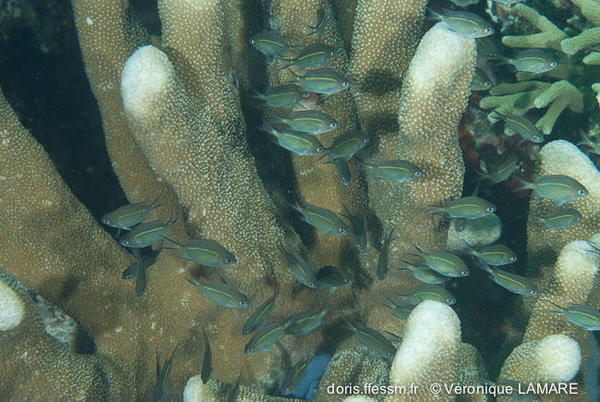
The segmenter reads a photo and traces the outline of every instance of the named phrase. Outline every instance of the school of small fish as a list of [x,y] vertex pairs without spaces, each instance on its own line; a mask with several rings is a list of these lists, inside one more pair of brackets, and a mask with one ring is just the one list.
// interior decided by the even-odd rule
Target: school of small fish
[[[294,38],[283,38],[273,31],[263,31],[250,38],[250,44],[267,59],[280,63],[280,69],[289,71],[290,83],[251,94],[268,112],[259,130],[264,132],[272,142],[296,155],[315,158],[315,163],[322,159],[332,165],[343,184],[348,186],[352,177],[347,163],[369,145],[370,135],[359,130],[351,130],[337,135],[329,148],[322,145],[318,136],[338,129],[340,124],[332,117],[318,110],[306,110],[303,105],[303,99],[315,95],[325,99],[347,89],[352,85],[347,78],[327,66],[328,60],[335,56],[336,49],[320,42],[301,48],[291,45]],[[379,302],[398,318],[405,320],[414,306],[425,300],[434,300],[452,306],[457,300],[443,285],[449,281],[470,276],[469,264],[483,270],[493,282],[512,293],[530,297],[538,296],[538,289],[533,280],[503,268],[518,260],[516,253],[502,243],[476,248],[465,242],[465,250],[461,255],[445,250],[422,250],[417,243],[400,266],[389,266],[388,252],[396,239],[393,229],[382,235],[377,266],[373,274],[379,280],[385,280],[390,268],[409,271],[421,284],[407,294],[381,295],[385,300]],[[186,279],[203,297],[221,307],[245,309],[255,306],[243,326],[240,336],[250,336],[244,350],[246,354],[263,353],[286,336],[305,336],[323,325],[332,307],[319,302],[318,293],[324,290],[330,293],[356,283],[353,274],[343,267],[327,266],[316,269],[297,251],[280,244],[278,248],[299,289],[303,287],[314,293],[320,308],[294,314],[285,320],[268,322],[279,297],[279,286],[274,284],[272,296],[258,304],[225,280],[219,284],[190,276]],[[121,273],[124,280],[135,279],[135,293],[138,298],[143,296],[148,278],[146,271],[152,267],[163,250],[173,249],[183,259],[211,268],[225,267],[238,262],[235,255],[214,239],[199,238],[176,241],[166,237],[175,220],[146,222],[152,211],[162,205],[158,199],[150,203],[142,202],[125,205],[107,213],[99,220],[105,225],[118,229],[117,237],[120,245],[131,250],[136,260]],[[533,222],[552,230],[561,230],[577,223],[583,217],[575,208],[562,205],[588,196],[588,190],[574,178],[562,175],[535,176],[529,181],[514,176],[519,164],[519,156],[509,153],[502,163],[477,172],[481,184],[496,185],[512,177],[522,184],[518,190],[532,190],[536,197],[553,200],[556,205],[543,216],[533,216]],[[441,21],[450,31],[478,40],[479,58],[511,66],[517,71],[542,74],[557,67],[558,60],[546,49],[522,49],[509,56],[502,55],[490,37],[495,31],[491,23],[480,15],[460,10],[430,11],[431,19]],[[364,253],[368,243],[365,216],[341,204],[342,213],[299,201],[289,206],[301,221],[330,236],[348,236],[358,253]],[[474,194],[430,207],[431,212],[454,222],[457,232],[463,229],[468,222],[495,213],[495,204]],[[397,185],[422,178],[425,172],[418,166],[403,159],[370,161],[360,159],[355,163],[366,174],[381,180],[388,180]],[[382,358],[391,361],[397,352],[394,344],[402,339],[391,333],[385,334],[344,317],[346,328],[356,334],[357,341]],[[544,135],[528,118],[506,111],[490,113],[492,119],[502,121],[508,134],[517,134],[525,141],[544,143]],[[548,301],[566,321],[590,331],[600,330],[600,313],[596,307],[572,304],[562,306]],[[305,375],[312,356],[306,356],[295,363],[279,387],[281,395],[291,394]],[[158,355],[153,400],[164,400],[167,394],[168,377],[176,350],[161,368]],[[485,68],[476,68],[471,85],[472,91],[486,91],[496,85]],[[203,382],[207,382],[211,375],[212,355],[209,340],[203,327],[204,355],[201,374]],[[321,37],[329,24],[321,8],[306,36]],[[584,135],[580,145],[600,156],[600,144]],[[226,400],[236,400],[241,373],[229,392]],[[477,4],[478,0],[451,0],[458,8]],[[502,1],[507,7],[519,1]]]

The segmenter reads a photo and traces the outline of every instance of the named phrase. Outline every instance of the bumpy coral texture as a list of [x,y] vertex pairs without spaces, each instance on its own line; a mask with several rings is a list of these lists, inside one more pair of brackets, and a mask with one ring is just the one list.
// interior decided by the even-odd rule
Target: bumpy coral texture
[[[255,84],[249,70],[248,24],[242,0],[160,0],[158,4],[163,36],[149,45],[149,36],[130,23],[127,0],[71,0],[87,75],[101,114],[109,157],[129,202],[162,200],[149,219],[178,218],[168,235],[176,240],[202,236],[216,239],[237,255],[238,264],[209,272],[165,249],[148,274],[148,286],[142,299],[135,298],[132,283],[121,280],[121,272],[134,260],[94,219],[63,182],[43,148],[25,130],[4,98],[0,98],[0,222],[13,222],[0,232],[0,269],[65,310],[84,327],[95,342],[96,354],[77,355],[46,335],[29,294],[3,276],[0,297],[3,308],[0,357],[5,364],[0,374],[0,394],[17,399],[34,399],[42,394],[57,399],[149,400],[155,380],[156,353],[167,357],[177,347],[168,389],[187,400],[223,400],[242,369],[239,398],[250,401],[284,400],[273,395],[292,362],[310,355],[323,344],[337,345],[317,393],[318,400],[343,400],[347,395],[327,395],[327,384],[365,383],[403,385],[419,381],[420,393],[402,400],[431,400],[425,385],[443,381],[477,385],[487,379],[476,348],[461,341],[460,321],[451,307],[430,300],[416,307],[406,322],[390,315],[377,302],[390,288],[408,290],[416,283],[405,274],[390,273],[388,280],[375,282],[374,273],[381,236],[395,227],[398,239],[389,247],[392,265],[415,244],[427,249],[445,249],[447,226],[429,212],[429,207],[461,195],[464,167],[456,131],[467,102],[476,55],[475,41],[436,25],[422,36],[426,1],[373,1],[283,0],[263,1],[270,27],[299,47],[319,41],[307,32],[321,8],[328,22],[321,41],[337,49],[328,66],[351,79],[352,89],[317,102],[315,107],[339,121],[339,129],[321,136],[326,146],[346,130],[360,128],[368,132],[371,144],[360,157],[370,160],[405,158],[423,168],[424,178],[400,185],[375,179],[350,162],[353,178],[350,186],[342,186],[333,166],[304,157],[291,156],[292,189],[305,201],[340,212],[343,205],[368,217],[369,249],[359,258],[349,238],[312,232],[310,241],[302,245],[264,183],[248,145],[248,131],[239,95]],[[358,283],[320,298],[333,308],[324,327],[304,338],[288,336],[265,353],[249,356],[242,353],[248,338],[240,334],[249,310],[220,308],[202,297],[184,278],[201,274],[214,281],[227,280],[249,295],[254,307],[271,295],[276,281],[281,290],[271,320],[283,320],[296,312],[315,307],[312,291],[294,292],[294,281],[276,248],[280,242],[303,253],[315,268],[330,264],[352,268]],[[569,174],[587,186],[591,196],[574,203],[587,217],[571,230],[543,234],[529,223],[530,261],[546,247],[561,252],[555,264],[538,278],[542,294],[558,303],[595,301],[594,284],[598,262],[585,240],[598,230],[597,173],[587,158],[571,145],[556,141],[542,149],[539,172]],[[581,366],[580,329],[574,328],[539,299],[530,303],[531,318],[524,343],[513,352],[502,370],[504,377],[520,380],[569,380]],[[340,329],[339,315],[354,316],[371,327],[405,336],[393,363],[385,362]],[[536,106],[552,109],[549,127],[564,107],[578,108],[578,95],[561,82],[529,82],[517,91],[537,91]],[[213,349],[213,377],[204,385],[196,375],[203,357],[203,327]],[[519,5],[518,11],[546,33],[554,34],[547,47],[561,48],[559,34],[544,19]],[[266,70],[271,85],[284,84],[293,77],[269,59]],[[593,5],[581,0],[582,12],[595,24]],[[531,212],[545,209],[545,201],[533,199]],[[555,349],[564,352],[564,361],[547,357]],[[572,93],[569,102],[561,101],[556,93]],[[451,400],[454,396],[440,395],[439,400]],[[569,52],[577,45],[566,43]]]

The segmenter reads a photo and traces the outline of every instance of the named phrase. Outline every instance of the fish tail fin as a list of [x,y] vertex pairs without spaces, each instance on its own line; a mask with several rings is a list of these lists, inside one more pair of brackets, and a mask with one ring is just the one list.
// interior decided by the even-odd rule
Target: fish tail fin
[[187,277],[186,280],[190,283],[196,286],[200,287],[201,285],[201,283],[196,279],[192,277]]
[[467,251],[471,254],[472,254],[476,251],[475,250],[467,241],[463,239],[464,240],[462,240],[466,247]]
[[155,200],[150,203],[149,208],[154,209],[162,205],[163,203],[161,199],[163,195],[164,194],[161,194],[157,196]]
[[479,260],[478,259],[475,263],[476,266],[481,269],[490,274],[494,271],[493,270],[489,265],[484,263]]
[[350,212],[344,203],[341,203],[342,208],[344,213],[340,214],[348,219],[350,219],[351,214]]
[[559,305],[548,299],[544,299],[548,302],[560,310],[556,311],[558,310],[552,310],[556,312],[561,312],[566,309],[565,308]]
[[182,247],[182,244],[175,241],[167,237],[166,237],[162,240],[166,240],[168,243],[163,242],[162,248],[167,249],[177,249]]
[[426,11],[427,11],[426,15],[426,19],[429,20],[439,21],[442,20],[443,14],[436,11],[431,8],[428,7]]
[[435,214],[439,213],[443,214],[446,213],[446,209],[444,207],[436,206],[431,206],[429,207],[429,211],[431,214]]
[[356,332],[357,330],[356,326],[345,318],[343,318],[344,323],[346,328],[347,329],[353,332]]
[[517,176],[514,176],[514,178],[520,185],[519,187],[512,190],[514,192],[533,189],[533,183],[531,182],[526,181],[523,179]]
[[359,170],[366,170],[370,168],[372,166],[362,161],[363,160],[356,160]]
[[506,120],[507,118],[507,116],[501,113],[497,110],[493,110],[492,112],[488,114],[488,116],[497,121],[500,120]]
[[263,101],[264,99],[264,94],[263,94],[259,92],[255,89],[251,89],[248,94],[248,97],[252,99],[255,99]]
[[273,127],[267,120],[263,119],[261,126],[258,127],[258,130],[261,131],[265,132],[269,134],[274,135],[275,130]]
[[304,77],[296,73],[290,68],[291,66],[291,65],[286,67],[287,71],[293,75],[295,77],[296,81],[299,81],[300,78],[302,78]]

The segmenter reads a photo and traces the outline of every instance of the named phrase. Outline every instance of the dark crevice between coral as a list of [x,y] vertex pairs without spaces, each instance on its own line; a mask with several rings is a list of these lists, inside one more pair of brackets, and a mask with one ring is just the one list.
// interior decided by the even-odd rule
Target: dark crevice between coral
[[7,99],[13,107],[22,123],[45,149],[62,177],[78,199],[82,201],[96,218],[126,202],[110,163],[105,146],[100,114],[86,78],[70,3],[62,1],[46,1],[44,2],[20,3],[24,9],[12,19],[2,21],[0,44],[0,84]]

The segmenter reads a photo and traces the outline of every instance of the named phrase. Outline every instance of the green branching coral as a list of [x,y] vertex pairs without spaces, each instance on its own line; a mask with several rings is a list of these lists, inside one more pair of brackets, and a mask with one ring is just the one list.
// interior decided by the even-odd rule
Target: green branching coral
[[[600,41],[600,29],[597,25],[600,7],[596,1],[573,1],[581,8],[581,12],[586,18],[587,24],[580,34],[569,38],[567,33],[535,9],[520,3],[507,10],[518,19],[522,19],[541,32],[503,36],[502,44],[514,48],[544,48],[563,53],[556,71],[539,74],[540,79],[532,80],[539,75],[517,72],[516,76],[520,82],[513,84],[501,84],[491,90],[489,96],[482,99],[480,106],[485,109],[493,109],[501,113],[507,111],[522,115],[533,109],[546,109],[535,125],[545,134],[550,134],[560,114],[566,109],[576,113],[582,113],[584,109],[584,89],[580,85],[590,85],[584,71],[573,57],[580,51],[589,48]],[[597,52],[591,52],[582,59],[583,64],[593,64],[600,63],[600,58]],[[554,82],[549,82],[543,77],[558,77],[562,80]],[[497,121],[492,116],[491,121]]]

